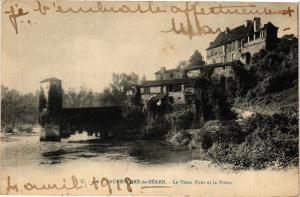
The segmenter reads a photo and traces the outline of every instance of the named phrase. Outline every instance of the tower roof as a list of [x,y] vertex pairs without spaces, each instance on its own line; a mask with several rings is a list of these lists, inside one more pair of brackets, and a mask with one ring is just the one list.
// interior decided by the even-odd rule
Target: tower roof
[[50,78],[47,78],[39,82],[42,83],[52,81],[62,81],[57,78],[53,77]]

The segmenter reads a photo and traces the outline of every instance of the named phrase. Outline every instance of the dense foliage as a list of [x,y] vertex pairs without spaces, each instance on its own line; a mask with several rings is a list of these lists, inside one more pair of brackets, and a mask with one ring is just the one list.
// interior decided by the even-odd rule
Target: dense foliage
[[22,94],[18,91],[1,85],[1,131],[11,132],[15,129],[28,131],[27,126],[23,128],[22,125],[27,124],[36,124],[38,121],[38,100],[39,96],[38,92],[34,94],[30,93],[26,94]]
[[258,53],[254,54],[251,60],[251,64],[246,67],[238,62],[234,68],[236,79],[232,82],[227,84],[227,88],[231,90],[232,96],[237,97],[246,97],[248,101],[254,98],[261,97],[268,94],[281,91],[298,85],[298,39],[293,35],[286,35],[281,38],[276,47],[273,51],[269,51],[261,50]]
[[228,164],[232,165],[236,168],[252,168],[259,169],[271,166],[285,167],[298,164],[298,117],[290,117],[284,114],[279,114],[267,115],[257,114],[246,121],[243,127],[238,126],[236,123],[213,122],[213,126],[208,123],[201,129],[197,138],[200,143],[201,147],[209,152],[213,158],[213,160],[223,164]]
[[105,88],[102,92],[95,92],[86,88],[81,86],[79,90],[71,89],[67,90],[64,94],[64,107],[83,107],[116,106],[125,105],[127,97],[126,92],[132,88],[132,84],[137,84],[147,79],[144,77],[140,80],[138,75],[133,72],[129,74],[123,73],[117,74],[113,73],[112,77],[112,81],[109,86],[110,87]]

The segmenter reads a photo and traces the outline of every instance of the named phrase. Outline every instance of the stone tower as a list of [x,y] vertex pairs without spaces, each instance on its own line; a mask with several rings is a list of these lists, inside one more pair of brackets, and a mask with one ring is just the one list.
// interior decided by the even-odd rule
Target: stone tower
[[42,127],[40,138],[41,141],[60,141],[60,134],[59,121],[60,113],[62,109],[62,104],[63,96],[62,85],[61,80],[60,80],[56,78],[48,78],[46,79],[41,81],[40,84],[39,110],[39,122]]

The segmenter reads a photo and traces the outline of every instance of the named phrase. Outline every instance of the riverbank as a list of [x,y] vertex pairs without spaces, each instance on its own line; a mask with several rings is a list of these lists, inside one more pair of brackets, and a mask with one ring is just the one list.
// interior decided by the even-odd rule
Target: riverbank
[[[267,168],[260,170],[249,169],[235,170],[228,166],[220,166],[212,161],[203,159],[201,149],[190,149],[183,146],[167,146],[156,140],[117,142],[110,142],[102,143],[95,141],[85,133],[72,136],[59,142],[39,142],[39,136],[14,136],[8,135],[17,140],[8,142],[1,140],[1,158],[0,193],[5,195],[8,175],[11,177],[11,184],[18,184],[21,194],[81,195],[109,195],[107,187],[101,187],[97,190],[90,186],[93,177],[100,180],[103,176],[110,180],[119,180],[128,177],[136,182],[131,185],[132,192],[128,192],[125,184],[120,184],[121,191],[117,189],[116,183],[111,183],[112,195],[166,195],[184,195],[221,196],[265,196],[284,195],[295,196],[298,192],[297,184],[289,184],[298,182],[298,168],[275,169]],[[29,183],[38,185],[43,184],[63,184],[72,185],[72,175],[78,180],[78,186],[83,188],[72,190],[24,190],[23,185]],[[143,187],[160,185],[159,180],[165,181],[164,185],[169,188],[145,188]],[[16,194],[14,190],[9,194]]]
[[274,168],[279,168],[298,167],[298,156],[298,112],[294,111],[289,113],[285,113],[261,114],[255,111],[251,111],[248,116],[243,117],[240,115],[241,119],[231,120],[214,120],[206,121],[202,127],[198,129],[186,129],[178,127],[178,125],[173,126],[166,136],[165,140],[170,144],[185,146],[191,148],[200,148],[204,154],[205,158],[221,166],[231,166],[232,169],[247,169],[251,168],[255,169]]

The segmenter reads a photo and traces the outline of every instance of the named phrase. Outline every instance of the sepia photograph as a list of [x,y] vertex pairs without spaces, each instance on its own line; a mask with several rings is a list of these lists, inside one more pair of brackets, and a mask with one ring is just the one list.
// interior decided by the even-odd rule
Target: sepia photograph
[[298,3],[288,2],[150,1],[6,0],[1,2],[1,94],[0,195],[89,195],[138,196],[159,195],[178,196],[182,195],[205,196],[299,196],[299,146],[298,81]]

